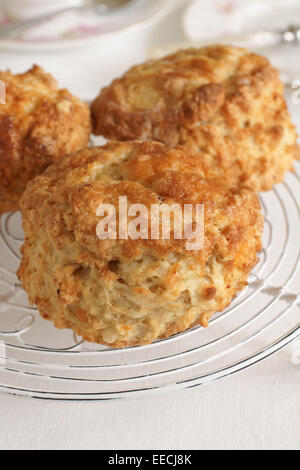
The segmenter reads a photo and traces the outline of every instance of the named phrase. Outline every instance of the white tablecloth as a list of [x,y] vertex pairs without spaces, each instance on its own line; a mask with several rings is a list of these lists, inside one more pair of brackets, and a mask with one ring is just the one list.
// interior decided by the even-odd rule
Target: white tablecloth
[[[225,380],[191,391],[132,401],[101,403],[59,403],[0,396],[0,449],[244,449],[300,449],[300,367],[291,363],[289,350],[285,349],[271,358],[247,370]],[[61,84],[83,98],[90,99],[96,95],[101,87],[126,70],[131,64],[144,60],[149,46],[171,41],[178,42],[184,38],[179,25],[180,13],[179,9],[167,17],[161,24],[129,37],[121,37],[104,48],[96,46],[85,49],[61,53],[25,54],[0,52],[0,69],[11,68],[13,72],[20,72],[37,62],[55,75]],[[299,115],[298,124],[300,124],[300,108],[292,110]]]

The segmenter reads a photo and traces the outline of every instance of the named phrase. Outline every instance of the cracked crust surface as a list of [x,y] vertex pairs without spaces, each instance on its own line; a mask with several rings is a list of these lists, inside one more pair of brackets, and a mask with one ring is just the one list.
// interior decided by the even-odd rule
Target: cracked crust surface
[[1,180],[0,197],[0,214],[8,211],[19,210],[19,200],[29,180],[43,171],[52,163],[58,160],[66,154],[85,148],[88,143],[91,130],[90,112],[87,105],[72,95],[65,89],[59,89],[56,80],[39,66],[35,66],[24,74],[14,75],[9,71],[0,72],[0,79],[6,86],[6,104],[0,104],[0,176]]
[[300,156],[297,137],[283,94],[283,85],[279,79],[279,72],[272,67],[267,59],[244,49],[230,46],[215,45],[199,49],[183,50],[164,58],[133,67],[124,76],[113,81],[111,85],[104,89],[92,104],[92,112],[94,120],[94,132],[109,139],[128,140],[134,139],[155,140],[174,146],[181,144],[188,146],[197,154],[207,177],[219,178],[230,186],[250,186],[258,190],[269,190],[277,183],[283,180],[286,171],[293,169],[293,161]]
[[[237,292],[246,286],[249,273],[257,261],[257,255],[261,248],[263,221],[257,194],[249,189],[230,189],[216,182],[205,180],[195,157],[185,148],[170,148],[160,143],[136,142],[112,142],[103,147],[88,149],[66,157],[29,183],[21,201],[25,241],[19,276],[32,304],[35,304],[44,318],[53,321],[57,328],[70,328],[88,341],[119,347],[148,344],[160,337],[166,337],[197,324],[207,326],[210,315],[227,307]],[[114,239],[100,240],[95,232],[101,218],[96,215],[99,204],[112,204],[117,210],[117,228],[118,230],[118,196],[128,196],[128,206],[141,202],[149,209],[152,204],[204,204],[204,244],[202,250],[187,250],[186,240],[174,239],[174,219],[171,220],[171,236],[169,240],[155,239]]]

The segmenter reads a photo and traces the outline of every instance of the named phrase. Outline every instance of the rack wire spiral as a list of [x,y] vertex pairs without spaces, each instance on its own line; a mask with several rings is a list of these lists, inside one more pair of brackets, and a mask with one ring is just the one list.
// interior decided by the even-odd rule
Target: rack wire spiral
[[30,307],[15,274],[20,260],[19,250],[23,240],[20,213],[5,214],[0,220],[0,391],[16,395],[55,400],[111,400],[134,397],[180,389],[196,387],[228,376],[264,359],[282,348],[300,335],[300,164],[296,163],[296,173],[287,175],[285,182],[277,186],[271,191],[260,196],[265,217],[264,245],[259,264],[250,276],[248,288],[241,292],[226,311],[215,315],[207,329],[197,327],[147,346],[117,350],[86,343],[69,331],[57,331],[51,323],[41,319],[35,309]]

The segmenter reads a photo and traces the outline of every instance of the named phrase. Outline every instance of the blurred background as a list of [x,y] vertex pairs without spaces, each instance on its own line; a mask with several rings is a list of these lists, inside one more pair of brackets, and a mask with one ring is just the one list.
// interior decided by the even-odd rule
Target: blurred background
[[[86,47],[97,46],[97,51],[113,51],[113,46],[120,37],[129,41],[140,31],[145,32],[143,45],[147,46],[147,57],[158,57],[177,48],[192,45],[200,46],[212,42],[226,42],[247,47],[267,55],[281,69],[283,78],[289,84],[300,75],[300,63],[298,67],[298,52],[300,44],[300,19],[298,25],[297,20],[300,16],[300,0],[222,0],[0,0],[0,50],[31,52],[47,51],[52,52],[77,50]],[[63,9],[70,9],[63,13],[24,27],[24,22],[44,15],[48,15]],[[6,29],[16,25],[13,31]]]
[[[81,5],[82,1],[64,0],[0,0],[0,69],[10,69],[14,73],[20,73],[37,63],[55,76],[61,85],[66,87],[83,99],[90,100],[94,98],[102,87],[133,64],[148,58],[150,49],[157,45],[156,40],[161,28],[164,36],[164,21],[175,21],[174,26],[169,23],[168,29],[181,29],[178,23],[181,13],[177,9],[185,8],[182,1],[166,0],[133,0],[122,8],[100,14],[88,5],[86,9],[70,11],[24,29],[18,29],[11,34],[7,29],[37,16],[72,6]],[[173,38],[184,39],[175,33]]]

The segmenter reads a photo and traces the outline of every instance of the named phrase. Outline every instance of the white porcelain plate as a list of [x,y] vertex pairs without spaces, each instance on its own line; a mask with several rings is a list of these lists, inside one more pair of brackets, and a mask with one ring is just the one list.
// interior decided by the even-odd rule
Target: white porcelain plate
[[[38,50],[53,50],[77,47],[94,44],[100,44],[110,39],[117,34],[130,32],[150,25],[154,23],[164,16],[169,10],[172,4],[172,0],[132,0],[132,3],[116,12],[103,15],[99,15],[90,12],[82,13],[67,13],[34,28],[13,39],[0,39],[0,48],[8,50],[33,51]],[[9,20],[0,11],[0,24],[6,24]]]
[[183,26],[186,36],[190,39],[195,41],[199,40],[226,36],[228,34],[264,29],[269,29],[284,28],[292,24],[299,24],[300,20],[300,0],[206,0],[196,0],[189,5],[183,18]]

